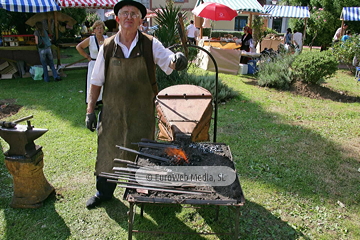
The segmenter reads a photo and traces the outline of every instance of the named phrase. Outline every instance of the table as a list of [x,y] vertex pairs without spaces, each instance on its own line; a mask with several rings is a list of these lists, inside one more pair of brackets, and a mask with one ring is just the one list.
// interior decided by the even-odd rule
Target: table
[[200,40],[198,45],[201,46],[210,46],[223,49],[235,49],[240,47],[240,45],[235,45],[237,44],[233,41],[228,41],[230,42],[225,41],[213,40]]
[[[217,64],[219,73],[223,73],[237,75],[239,70],[240,56],[244,56],[252,58],[258,58],[262,55],[259,53],[253,53],[232,49],[225,49],[217,48],[210,46],[204,46],[203,48],[208,51],[214,58]],[[211,71],[215,72],[215,67],[213,62],[206,52],[200,50],[197,56],[197,63],[199,67],[205,70]]]
[[266,47],[268,49],[272,48],[275,51],[279,50],[278,49],[279,44],[284,42],[282,41],[284,40],[278,39],[263,39],[261,43],[261,50],[259,51],[263,51]]
[[3,35],[3,46],[5,47],[12,46],[29,45],[35,45],[35,36],[31,34],[24,34],[22,35]]
[[[31,66],[34,65],[41,65],[40,58],[38,51],[36,46],[15,46],[9,47],[11,46],[7,47],[0,47],[0,63],[4,61],[1,60],[10,61],[22,61],[26,62],[26,64]],[[57,54],[56,47],[55,45],[52,45],[52,47],[54,58],[56,58]]]

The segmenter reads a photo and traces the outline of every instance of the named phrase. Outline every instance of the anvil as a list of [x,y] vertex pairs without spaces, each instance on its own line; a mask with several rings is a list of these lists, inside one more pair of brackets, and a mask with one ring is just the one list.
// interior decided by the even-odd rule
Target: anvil
[[34,128],[28,125],[17,125],[13,128],[8,128],[0,127],[0,136],[9,144],[10,148],[7,152],[4,153],[5,156],[22,156],[31,157],[42,148],[39,146],[35,145],[34,141],[48,131],[48,129]]

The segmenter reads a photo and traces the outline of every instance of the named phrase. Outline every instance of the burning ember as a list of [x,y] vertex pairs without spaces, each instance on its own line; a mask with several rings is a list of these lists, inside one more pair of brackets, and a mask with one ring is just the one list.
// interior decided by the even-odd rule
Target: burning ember
[[187,157],[185,152],[183,150],[175,148],[170,148],[170,147],[165,149],[165,153],[174,160],[175,163],[179,165],[186,163],[189,163],[189,161]]

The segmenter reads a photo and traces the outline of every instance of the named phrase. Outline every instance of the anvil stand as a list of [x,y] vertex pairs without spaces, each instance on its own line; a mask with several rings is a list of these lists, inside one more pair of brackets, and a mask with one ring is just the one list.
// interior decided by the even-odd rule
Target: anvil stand
[[42,206],[44,201],[55,189],[49,184],[44,175],[43,170],[44,163],[43,162],[43,155],[42,147],[34,144],[34,140],[38,138],[48,131],[47,129],[41,129],[32,127],[29,120],[26,125],[19,125],[8,128],[4,127],[0,127],[0,136],[10,145],[10,149],[4,153],[5,157],[5,165],[13,177],[13,189],[14,191],[12,200],[10,206],[14,208],[38,208]]

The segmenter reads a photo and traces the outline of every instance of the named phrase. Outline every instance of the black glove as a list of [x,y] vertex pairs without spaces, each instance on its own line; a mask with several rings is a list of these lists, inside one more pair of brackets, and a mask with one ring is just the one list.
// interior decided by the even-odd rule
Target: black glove
[[175,63],[175,70],[180,71],[181,71],[187,68],[188,61],[184,54],[182,52],[178,52],[174,54],[172,58],[172,62]]
[[86,120],[85,118],[86,126],[89,130],[93,132],[96,128],[97,124],[97,121],[95,113],[90,113],[86,114]]

